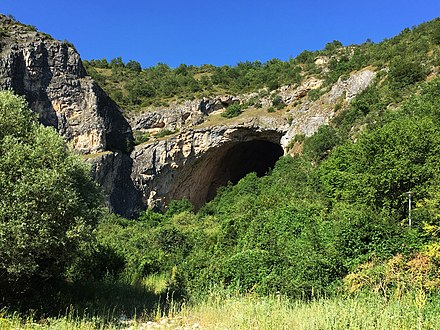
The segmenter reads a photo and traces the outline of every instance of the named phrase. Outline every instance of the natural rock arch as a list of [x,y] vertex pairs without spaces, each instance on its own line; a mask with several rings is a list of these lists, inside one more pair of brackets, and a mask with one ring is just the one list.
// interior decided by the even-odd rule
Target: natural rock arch
[[[146,144],[136,147],[131,156],[133,163],[131,177],[135,188],[141,196],[142,204],[150,208],[164,209],[170,201],[185,198],[190,199],[196,210],[214,197],[219,187],[225,185],[230,181],[235,184],[248,173],[255,172],[260,176],[265,175],[269,169],[273,168],[277,159],[285,153],[280,143],[284,132],[276,129],[266,129],[256,126],[218,126],[216,127],[202,128],[195,130],[188,130],[168,139]],[[135,216],[136,208],[132,208],[130,216]]]
[[188,198],[197,210],[208,201],[214,198],[219,187],[227,185],[230,182],[235,184],[249,173],[254,172],[260,177],[266,174],[269,170],[273,168],[277,160],[285,153],[279,142],[279,138],[275,138],[275,141],[268,140],[266,136],[259,137],[257,134],[248,139],[232,141],[222,144],[219,146],[208,150],[193,162],[189,162],[183,167],[181,171],[176,171],[170,190],[166,197],[165,204],[171,200],[175,199]]

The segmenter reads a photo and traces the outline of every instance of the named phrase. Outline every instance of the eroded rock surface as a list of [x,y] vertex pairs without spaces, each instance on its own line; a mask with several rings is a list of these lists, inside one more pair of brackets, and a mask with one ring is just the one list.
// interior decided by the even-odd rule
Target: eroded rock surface
[[320,126],[328,124],[335,115],[339,112],[344,111],[354,97],[360,93],[371,84],[376,76],[376,72],[369,69],[364,69],[357,72],[353,72],[347,79],[339,79],[337,83],[331,87],[330,91],[324,94],[314,102],[307,98],[298,108],[293,109],[289,112],[290,116],[290,126],[281,139],[281,143],[285,148],[295,135],[302,134],[306,136],[310,136],[314,134]]
[[[279,143],[283,132],[273,128],[239,125],[234,127],[226,126],[219,126],[195,130],[191,129],[169,139],[155,142],[136,147],[131,156],[133,160],[133,166],[132,177],[135,187],[142,192],[143,201],[151,208],[163,208],[168,201],[175,199],[187,198],[198,208],[208,200],[214,197],[218,187],[224,185],[229,181],[236,182],[250,172],[254,171],[263,175],[265,168],[268,170],[283,153]],[[264,161],[269,160],[266,168]],[[258,166],[262,164],[261,171]],[[239,146],[248,146],[243,148]]]
[[[142,194],[142,201],[150,208],[162,208],[171,200],[186,197],[198,208],[214,196],[217,188],[229,181],[235,182],[249,172],[253,171],[258,172],[258,168],[246,165],[255,162],[264,163],[268,168],[274,165],[270,162],[266,164],[263,159],[277,158],[288,151],[288,144],[296,134],[312,135],[322,125],[328,124],[338,110],[342,111],[354,97],[371,84],[376,74],[373,70],[366,69],[353,73],[347,79],[341,79],[325,93],[315,101],[306,98],[298,107],[293,107],[283,116],[269,114],[263,109],[254,116],[239,117],[229,125],[210,126],[202,128],[186,128],[182,124],[180,133],[165,140],[155,141],[137,146],[131,155],[133,162],[132,178],[134,185]],[[299,86],[286,86],[280,89],[279,93],[287,105],[303,98],[311,90],[321,88],[322,81],[315,79],[309,79]],[[250,171],[240,172],[240,166]],[[195,105],[194,111],[200,111]],[[236,167],[236,161],[242,165]],[[245,150],[252,150],[248,155]],[[236,97],[242,101],[243,97]]]
[[140,212],[145,209],[145,205],[142,200],[142,194],[140,190],[135,187],[131,178],[133,163],[133,159],[127,154],[120,152],[105,152],[96,154],[86,160],[92,165],[92,172],[93,176],[103,189],[107,197],[106,203],[110,210],[115,213],[130,217],[136,216]]
[[182,103],[175,103],[165,108],[161,108],[143,113],[130,119],[130,123],[133,130],[140,130],[153,133],[159,131],[160,129],[177,130],[181,129],[184,127],[194,127],[204,122],[207,117],[214,112],[225,110],[229,105],[240,101],[240,98],[227,95],[211,98],[205,98],[198,100],[186,101]]
[[91,153],[106,150],[128,150],[132,142],[132,135],[130,127],[117,106],[87,74],[83,66],[79,55],[70,43],[53,40],[50,36],[35,31],[32,27],[24,26],[5,16],[0,15],[0,28],[2,32],[0,40],[1,49],[0,58],[0,89],[13,89],[18,94],[25,96],[31,108],[38,113],[40,121],[45,125],[54,126],[71,146],[79,153]]

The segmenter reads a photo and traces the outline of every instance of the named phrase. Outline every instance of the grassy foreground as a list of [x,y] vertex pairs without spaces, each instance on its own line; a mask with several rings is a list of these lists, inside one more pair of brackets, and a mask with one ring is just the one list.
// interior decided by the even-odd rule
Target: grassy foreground
[[223,293],[215,293],[202,303],[192,306],[183,304],[179,309],[173,308],[165,315],[159,312],[153,320],[140,319],[136,320],[126,320],[122,317],[115,317],[113,322],[109,322],[98,316],[94,317],[86,316],[78,317],[71,313],[67,316],[40,320],[36,320],[31,316],[22,316],[4,311],[0,313],[0,329],[129,329],[271,329],[404,329],[440,329],[440,296],[427,297],[422,293],[408,295],[399,299],[385,299],[381,297],[373,296],[321,299],[314,300],[310,302],[298,301],[292,301],[280,296],[267,297],[263,298],[252,295],[230,295]]

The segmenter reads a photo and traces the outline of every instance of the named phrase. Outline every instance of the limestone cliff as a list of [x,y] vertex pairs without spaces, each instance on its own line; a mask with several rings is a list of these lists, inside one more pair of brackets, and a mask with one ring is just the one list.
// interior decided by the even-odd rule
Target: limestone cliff
[[[258,171],[258,166],[267,161],[267,157],[275,151],[277,155],[267,167],[272,167],[277,159],[284,153],[279,144],[283,132],[274,127],[267,127],[249,124],[238,124],[233,126],[217,126],[205,128],[187,130],[171,138],[138,146],[132,153],[133,165],[132,177],[134,184],[143,195],[143,199],[150,208],[156,207],[161,208],[170,200],[175,199],[187,198],[198,208],[215,195],[216,189],[229,181],[236,182],[249,172]],[[249,164],[249,160],[255,155],[262,155],[261,160],[253,159],[257,164]],[[259,148],[267,148],[267,145],[274,149],[266,153]],[[245,153],[250,153],[250,158],[243,157]],[[257,144],[251,146],[252,140]]]
[[87,74],[83,66],[79,55],[69,43],[55,40],[45,34],[38,32],[33,28],[19,23],[5,16],[0,15],[0,88],[13,90],[17,93],[25,96],[31,108],[39,114],[40,121],[45,125],[54,126],[71,146],[80,153],[89,153],[107,150],[121,150],[126,151],[132,143],[132,135],[130,127],[117,106]]

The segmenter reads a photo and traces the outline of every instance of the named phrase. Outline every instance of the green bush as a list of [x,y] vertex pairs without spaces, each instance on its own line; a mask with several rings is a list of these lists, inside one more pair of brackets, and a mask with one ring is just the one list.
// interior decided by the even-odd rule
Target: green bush
[[137,145],[144,143],[149,141],[150,137],[150,134],[148,133],[143,132],[138,130],[134,130],[136,131],[133,131],[134,139],[134,144]]
[[361,135],[356,143],[348,143],[335,149],[329,158],[322,164],[322,179],[328,191],[329,195],[338,200],[367,203],[399,214],[402,218],[406,213],[402,208],[405,198],[404,193],[411,190],[417,190],[420,197],[423,197],[426,184],[439,173],[440,168],[435,155],[439,153],[440,135],[432,119],[427,117],[417,117],[410,118],[396,113],[395,119],[372,131]]
[[272,104],[276,109],[280,110],[286,107],[286,105],[283,100],[281,96],[279,95],[275,95],[272,100]]
[[155,134],[154,133],[154,137],[160,139],[158,138],[162,138],[164,137],[175,133],[175,131],[172,131],[168,129],[162,129],[162,130]]
[[324,125],[319,127],[318,131],[310,137],[304,140],[303,149],[303,154],[310,159],[314,161],[320,161],[327,157],[332,148],[338,145],[339,141],[336,130],[332,126]]
[[323,92],[323,90],[321,89],[313,89],[308,92],[308,96],[312,101],[316,101],[317,100],[322,96]]
[[232,103],[234,104],[229,105],[221,115],[223,117],[228,118],[232,118],[238,116],[242,113],[242,107],[241,105],[237,103]]
[[227,285],[235,286],[240,290],[245,291],[255,291],[261,284],[265,282],[266,277],[270,274],[273,260],[268,252],[263,250],[253,249],[255,250],[246,250],[238,253],[226,260],[223,266],[223,271]]

